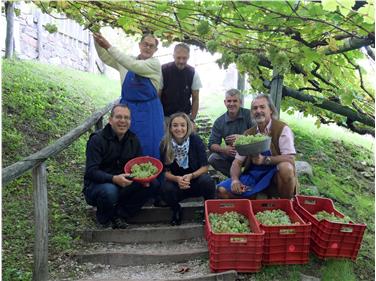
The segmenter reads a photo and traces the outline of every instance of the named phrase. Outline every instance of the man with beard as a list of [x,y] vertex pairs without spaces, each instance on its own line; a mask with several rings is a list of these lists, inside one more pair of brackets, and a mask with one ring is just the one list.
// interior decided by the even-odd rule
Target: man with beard
[[193,67],[187,64],[190,53],[189,45],[182,43],[175,45],[173,57],[175,61],[162,65],[162,77],[160,95],[165,117],[168,117],[173,114],[179,112],[184,112],[190,117],[191,121],[195,121],[199,107],[199,90],[202,86],[199,75]]
[[[265,152],[256,156],[241,156],[237,153],[230,169],[231,178],[224,181],[218,184],[218,196],[221,198],[251,198],[261,191],[265,193],[270,197],[291,198],[296,193],[297,181],[295,170],[295,157],[296,151],[294,145],[294,137],[290,128],[284,123],[276,119],[276,109],[269,96],[261,93],[252,100],[251,110],[251,114],[257,125],[246,131],[244,134],[248,135],[263,134],[272,137],[270,151]],[[241,170],[244,165],[244,170],[241,175]]]

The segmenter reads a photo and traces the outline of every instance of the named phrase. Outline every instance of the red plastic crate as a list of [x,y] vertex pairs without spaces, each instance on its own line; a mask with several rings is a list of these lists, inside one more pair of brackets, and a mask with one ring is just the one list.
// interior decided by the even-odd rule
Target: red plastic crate
[[329,213],[333,213],[339,217],[344,217],[344,215],[335,209],[334,205],[331,199],[311,196],[306,196],[296,195],[293,204],[294,208],[297,212],[306,222],[312,222],[311,243],[310,249],[321,259],[332,258],[348,258],[355,260],[359,251],[366,226],[365,224],[341,223],[331,222],[327,220],[318,221],[314,216],[318,211],[325,211]]
[[265,231],[264,240],[264,251],[262,263],[265,264],[303,264],[309,262],[310,233],[311,229],[311,223],[305,223],[303,219],[294,211],[291,201],[287,199],[272,199],[268,200],[251,200],[252,209],[255,215],[259,212],[270,210],[281,209],[288,215],[292,223],[298,223],[300,224],[273,226],[268,226],[260,224],[261,229]]
[[[205,216],[206,222],[205,227],[206,237],[208,241],[209,257],[209,264],[212,272],[219,272],[232,269],[241,272],[256,272],[261,269],[262,253],[263,249],[264,233],[259,227],[253,214],[250,201],[246,199],[238,199],[232,200],[205,200]],[[209,219],[209,213],[216,213],[221,214],[232,211],[238,212],[248,218],[252,233],[243,234],[223,233],[215,233],[212,231]]]

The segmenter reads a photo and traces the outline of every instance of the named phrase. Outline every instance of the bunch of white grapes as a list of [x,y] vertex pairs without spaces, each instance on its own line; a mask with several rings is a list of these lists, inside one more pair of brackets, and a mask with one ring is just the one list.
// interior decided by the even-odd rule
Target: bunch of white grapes
[[260,212],[259,211],[256,215],[257,220],[262,224],[267,226],[278,225],[291,225],[292,223],[289,217],[286,213],[285,211],[279,209],[275,209],[273,210],[267,210]]
[[321,212],[317,212],[314,216],[320,221],[325,219],[331,222],[344,223],[348,223],[352,220],[347,216],[346,216],[342,218],[337,216],[333,213],[329,213],[325,211],[319,211]]
[[145,163],[140,164],[136,164],[132,166],[131,171],[132,176],[136,177],[137,178],[147,178],[157,173],[158,171],[157,167],[155,167],[150,161]]
[[251,231],[248,219],[245,216],[234,211],[229,211],[231,212],[226,212],[222,214],[214,213],[209,213],[209,221],[211,225],[212,231],[215,233],[251,233]]
[[235,142],[235,145],[243,145],[255,143],[263,141],[268,137],[260,134],[255,134],[257,135],[243,135],[237,138]]

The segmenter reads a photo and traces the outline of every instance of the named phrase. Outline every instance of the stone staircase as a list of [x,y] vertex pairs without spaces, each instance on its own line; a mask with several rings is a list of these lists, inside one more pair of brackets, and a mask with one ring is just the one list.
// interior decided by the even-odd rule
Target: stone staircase
[[[151,205],[144,206],[140,213],[130,221],[130,225],[127,229],[117,230],[107,229],[103,230],[95,229],[89,229],[78,232],[85,245],[85,249],[76,255],[77,261],[81,263],[102,264],[102,270],[77,281],[122,280],[162,280],[166,281],[177,280],[219,280],[228,281],[237,280],[237,271],[229,271],[221,273],[211,273],[209,269],[207,244],[204,238],[204,228],[200,220],[203,210],[203,200],[192,200],[182,202],[183,214],[183,224],[179,226],[169,226],[170,208],[155,207]],[[94,210],[90,210],[90,215],[93,219]]]
[[[182,202],[183,214],[183,224],[179,226],[169,226],[171,212],[168,207],[155,207],[150,204],[145,205],[138,215],[129,220],[130,225],[127,229],[119,230],[105,229],[107,230],[91,229],[80,231],[79,235],[86,245],[84,250],[76,255],[77,261],[81,263],[100,265],[101,270],[96,270],[89,276],[75,281],[123,280],[146,281],[154,280],[159,281],[190,280],[205,281],[218,280],[227,281],[240,280],[237,272],[232,270],[220,273],[212,273],[209,268],[207,243],[204,238],[204,227],[201,221],[203,210],[203,200],[193,198]],[[307,175],[312,177],[312,170],[309,164],[301,161],[297,161],[297,176]],[[224,177],[211,169],[210,174],[217,182]],[[89,209],[89,216],[95,221],[95,209]],[[301,280],[311,280],[302,277]]]

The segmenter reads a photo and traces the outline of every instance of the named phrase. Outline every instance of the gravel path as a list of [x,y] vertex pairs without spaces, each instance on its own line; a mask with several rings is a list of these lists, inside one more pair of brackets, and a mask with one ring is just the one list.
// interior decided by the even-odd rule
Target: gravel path
[[[111,280],[115,279],[128,280],[160,280],[177,279],[192,278],[205,275],[210,273],[208,262],[207,260],[192,260],[192,261],[181,263],[163,264],[163,263],[144,266],[114,267],[100,265],[88,264],[84,265],[90,269],[91,267],[91,274],[80,279],[76,279],[75,281],[104,280]],[[72,279],[62,279],[67,280],[73,281]],[[185,268],[186,272],[182,272]]]

